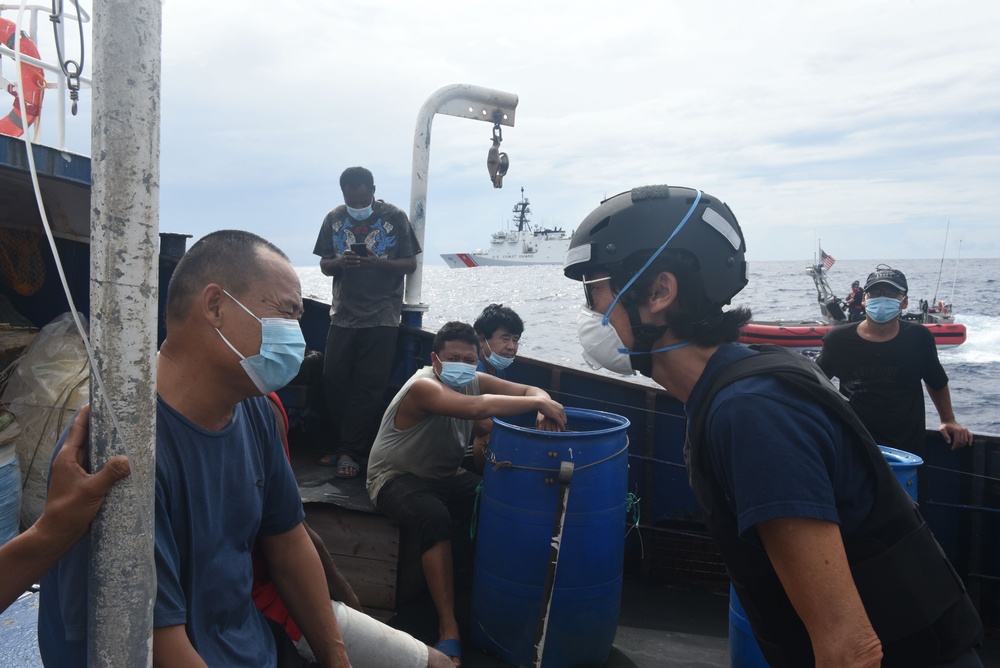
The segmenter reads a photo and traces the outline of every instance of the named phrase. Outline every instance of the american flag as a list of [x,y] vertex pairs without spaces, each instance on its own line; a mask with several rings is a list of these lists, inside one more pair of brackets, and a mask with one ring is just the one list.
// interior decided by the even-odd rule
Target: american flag
[[831,269],[835,262],[835,258],[824,251],[820,248],[820,258],[823,265],[827,270]]

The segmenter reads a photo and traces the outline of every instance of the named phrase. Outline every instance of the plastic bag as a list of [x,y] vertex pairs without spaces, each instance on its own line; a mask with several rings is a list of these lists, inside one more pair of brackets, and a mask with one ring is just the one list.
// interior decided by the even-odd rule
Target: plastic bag
[[41,514],[46,500],[48,470],[55,444],[77,409],[89,400],[89,365],[85,347],[70,313],[64,313],[44,327],[16,362],[1,399],[16,418],[22,432],[15,442],[20,465],[22,492],[20,519],[23,526],[31,526]]

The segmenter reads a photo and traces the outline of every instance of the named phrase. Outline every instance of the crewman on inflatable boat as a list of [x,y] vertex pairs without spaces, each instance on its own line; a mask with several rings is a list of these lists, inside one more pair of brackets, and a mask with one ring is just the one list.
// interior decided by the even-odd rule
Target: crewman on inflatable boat
[[860,282],[856,279],[852,284],[851,291],[845,299],[848,310],[848,322],[859,322],[864,319],[864,312],[863,299],[864,293],[860,286]]

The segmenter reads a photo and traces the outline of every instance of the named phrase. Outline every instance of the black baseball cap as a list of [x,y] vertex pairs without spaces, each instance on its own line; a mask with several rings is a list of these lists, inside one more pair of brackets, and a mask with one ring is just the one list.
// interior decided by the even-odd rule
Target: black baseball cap
[[901,271],[894,269],[884,264],[879,264],[874,272],[869,275],[864,286],[864,291],[867,292],[876,285],[882,283],[891,286],[906,296],[908,289],[906,277]]

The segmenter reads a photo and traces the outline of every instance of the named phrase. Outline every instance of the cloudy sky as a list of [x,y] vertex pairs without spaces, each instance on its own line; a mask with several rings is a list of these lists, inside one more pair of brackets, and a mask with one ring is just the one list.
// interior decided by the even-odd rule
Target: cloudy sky
[[[518,94],[515,128],[504,128],[504,144],[512,164],[501,191],[493,189],[485,168],[491,125],[439,115],[433,125],[424,261],[442,265],[438,254],[486,247],[490,233],[504,224],[524,187],[537,223],[573,229],[602,198],[644,183],[698,187],[727,201],[744,228],[750,260],[811,259],[819,238],[825,251],[845,260],[1000,256],[1000,4],[989,0],[913,1],[844,0],[834,3],[791,1],[619,2],[510,0],[497,3],[386,0],[319,2],[168,0],[163,4],[161,170],[161,230],[200,235],[224,227],[248,228],[273,240],[300,266],[316,262],[311,252],[323,215],[342,200],[336,182],[343,168],[361,164],[374,171],[378,195],[408,210],[413,135],[418,109],[434,91],[450,83],[468,83]],[[70,137],[88,150],[85,126]]]

